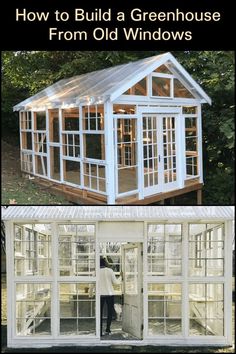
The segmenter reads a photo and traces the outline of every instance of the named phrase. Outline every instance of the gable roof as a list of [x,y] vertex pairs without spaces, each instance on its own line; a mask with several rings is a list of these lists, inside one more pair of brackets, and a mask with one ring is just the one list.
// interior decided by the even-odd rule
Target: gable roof
[[27,221],[50,221],[54,220],[75,221],[87,220],[114,221],[126,221],[149,220],[198,220],[233,220],[234,216],[234,211],[233,207],[227,206],[198,206],[194,207],[190,206],[140,206],[10,206],[6,209],[2,208],[2,220]]
[[14,106],[14,111],[36,109],[40,109],[62,107],[69,107],[78,106],[81,102],[83,104],[104,102],[108,100],[113,101],[128,89],[160,66],[166,64],[169,69],[189,90],[194,96],[204,102],[211,104],[211,99],[197,83],[178,62],[170,52],[163,54],[124,64],[96,71],[66,79],[63,79],[25,100]]

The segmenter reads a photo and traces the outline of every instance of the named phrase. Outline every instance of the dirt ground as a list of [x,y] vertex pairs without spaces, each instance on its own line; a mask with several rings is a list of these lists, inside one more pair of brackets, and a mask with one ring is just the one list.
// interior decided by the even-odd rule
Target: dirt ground
[[19,147],[12,145],[8,142],[2,140],[1,149],[1,175],[2,179],[1,186],[2,196],[1,203],[2,205],[15,204],[30,204],[34,205],[41,204],[69,204],[69,202],[62,197],[56,196],[49,193],[47,189],[34,184],[31,180],[22,176],[20,169],[20,156]]

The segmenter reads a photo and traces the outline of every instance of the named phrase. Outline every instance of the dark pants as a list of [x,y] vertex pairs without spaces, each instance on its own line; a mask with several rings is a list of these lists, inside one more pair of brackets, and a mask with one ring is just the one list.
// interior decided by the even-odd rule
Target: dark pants
[[100,333],[102,336],[102,329],[103,315],[103,311],[104,305],[106,302],[107,308],[107,319],[106,332],[110,332],[110,328],[112,320],[112,316],[114,307],[114,297],[113,295],[109,296],[105,296],[103,294],[100,298],[101,302],[100,307],[101,312],[100,315]]

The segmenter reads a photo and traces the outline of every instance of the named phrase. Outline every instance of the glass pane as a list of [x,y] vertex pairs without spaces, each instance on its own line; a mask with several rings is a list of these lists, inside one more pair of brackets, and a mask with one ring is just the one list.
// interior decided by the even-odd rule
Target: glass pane
[[51,334],[50,322],[51,310],[51,288],[50,284],[31,284],[23,283],[21,284],[16,284],[16,333],[18,336],[39,335]]
[[148,334],[151,336],[159,335],[163,335],[165,334],[164,325],[164,320],[162,319],[149,319],[148,322]]
[[39,275],[46,276],[51,274],[51,224],[23,224],[21,225],[15,225],[14,259],[15,271],[15,275],[19,276],[32,275]]
[[178,79],[174,78],[174,97],[192,98],[194,98],[194,97],[191,93]]
[[224,274],[224,224],[189,224],[189,276],[223,276]]
[[79,131],[79,110],[77,109],[63,109],[62,112],[62,130],[75,131]]
[[94,225],[85,225],[69,224],[67,225],[59,225],[59,271],[61,276],[75,276],[73,275],[82,276],[95,276],[95,229]]
[[131,295],[136,295],[138,292],[138,249],[136,248],[133,248],[125,250],[125,293]]
[[80,335],[95,335],[95,283],[61,283],[60,286],[60,334],[73,335],[77,334]]
[[223,284],[201,284],[198,283],[189,285],[189,304],[190,326],[190,335],[224,335],[224,327],[223,323],[224,315],[223,299],[224,291]]
[[166,322],[166,334],[171,335],[181,335],[182,333],[182,326],[181,319],[167,319]]
[[147,79],[145,78],[143,79],[123,93],[125,95],[139,95],[146,96],[147,94]]
[[152,96],[157,96],[170,97],[170,82],[171,82],[170,78],[154,77],[152,77]]
[[182,229],[182,224],[167,224],[163,225],[153,224],[148,224],[148,242],[147,246],[148,258],[148,273],[151,275],[167,275],[176,276],[182,274],[182,235],[181,237]]
[[84,154],[86,158],[91,158],[100,160],[104,160],[105,159],[104,142],[104,135],[102,134],[84,134]]
[[148,331],[150,335],[154,335],[167,334],[172,335],[181,334],[182,330],[181,318],[182,316],[182,295],[181,284],[176,283],[172,284],[148,283]]
[[35,130],[46,130],[46,112],[38,112],[34,113],[36,114],[36,123]]

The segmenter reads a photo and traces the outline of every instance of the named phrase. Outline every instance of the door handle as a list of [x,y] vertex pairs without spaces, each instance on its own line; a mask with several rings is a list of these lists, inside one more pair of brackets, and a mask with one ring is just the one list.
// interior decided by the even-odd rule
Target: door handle
[[161,158],[159,154],[158,156],[158,160],[160,164],[160,162]]

